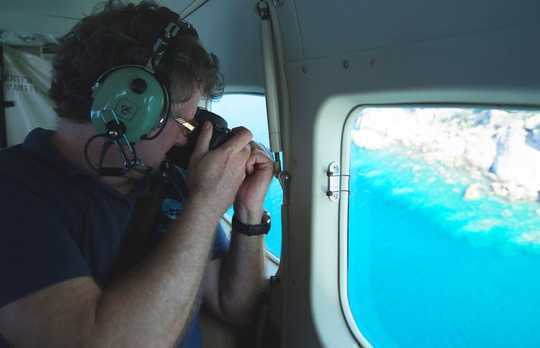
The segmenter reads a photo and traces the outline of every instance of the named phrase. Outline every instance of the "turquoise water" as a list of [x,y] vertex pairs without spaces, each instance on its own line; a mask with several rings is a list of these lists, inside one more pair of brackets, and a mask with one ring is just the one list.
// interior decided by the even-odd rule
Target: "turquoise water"
[[271,215],[272,219],[270,232],[265,238],[265,244],[268,251],[278,258],[281,256],[281,235],[282,231],[281,218],[282,192],[282,190],[278,180],[274,178],[271,184],[265,199],[265,208]]
[[529,242],[528,233],[540,231],[540,218],[536,212],[538,204],[510,204],[493,198],[468,201],[462,199],[466,182],[448,183],[440,177],[436,169],[395,154],[376,152],[353,147],[352,156],[349,239],[348,290],[351,308],[357,325],[367,339],[376,347],[540,347],[540,251],[536,244]]

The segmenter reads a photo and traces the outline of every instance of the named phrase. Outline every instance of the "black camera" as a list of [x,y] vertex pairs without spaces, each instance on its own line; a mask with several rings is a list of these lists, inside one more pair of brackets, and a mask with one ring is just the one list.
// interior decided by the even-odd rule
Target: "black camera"
[[209,145],[209,149],[212,150],[218,147],[227,141],[232,135],[231,131],[228,127],[227,121],[220,116],[207,110],[199,108],[196,113],[194,120],[195,126],[189,135],[188,142],[185,146],[174,146],[166,155],[167,160],[184,169],[187,169],[194,148],[201,131],[201,127],[205,121],[211,122],[213,126],[213,131],[211,140]]

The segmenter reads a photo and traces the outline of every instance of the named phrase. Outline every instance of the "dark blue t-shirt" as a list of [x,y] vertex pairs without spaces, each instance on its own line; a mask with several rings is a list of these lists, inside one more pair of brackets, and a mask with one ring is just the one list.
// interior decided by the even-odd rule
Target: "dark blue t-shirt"
[[[51,131],[36,129],[30,133],[22,144],[0,151],[0,265],[0,307],[53,284],[77,277],[91,276],[101,288],[106,287],[112,276],[114,262],[126,237],[126,231],[131,219],[136,200],[130,196],[123,195],[92,177],[62,158],[50,141]],[[160,209],[162,217],[158,226],[153,227],[153,239],[157,241],[167,230],[166,225],[182,211],[181,199],[173,193],[168,193],[161,203]],[[201,347],[202,341],[198,320],[198,309],[196,309],[189,327],[184,336],[182,347]],[[213,258],[225,256],[229,241],[219,227],[215,241]]]

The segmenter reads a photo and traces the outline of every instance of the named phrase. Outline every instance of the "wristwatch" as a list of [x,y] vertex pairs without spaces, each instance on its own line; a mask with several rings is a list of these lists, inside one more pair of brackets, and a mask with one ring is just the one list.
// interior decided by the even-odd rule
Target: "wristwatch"
[[240,222],[236,217],[236,215],[233,216],[232,223],[232,231],[240,233],[249,236],[253,236],[266,234],[269,232],[271,225],[271,219],[270,214],[266,211],[264,211],[260,224],[251,225]]

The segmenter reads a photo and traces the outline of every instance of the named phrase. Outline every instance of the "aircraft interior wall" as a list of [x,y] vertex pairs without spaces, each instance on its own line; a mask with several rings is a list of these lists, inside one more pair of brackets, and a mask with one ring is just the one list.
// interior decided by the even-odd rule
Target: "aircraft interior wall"
[[536,44],[539,25],[536,16],[540,9],[536,1],[427,1],[419,0],[403,2],[387,1],[378,2],[356,1],[319,2],[296,0],[286,1],[277,10],[285,43],[287,77],[291,103],[291,185],[289,250],[287,261],[288,273],[287,300],[286,315],[286,341],[289,346],[304,344],[311,346],[354,346],[340,303],[338,249],[340,234],[328,232],[337,230],[339,218],[339,205],[325,197],[326,171],[332,161],[339,161],[343,148],[340,140],[347,117],[357,106],[429,103],[434,104],[474,104],[539,106],[540,72],[537,66],[540,50]]

